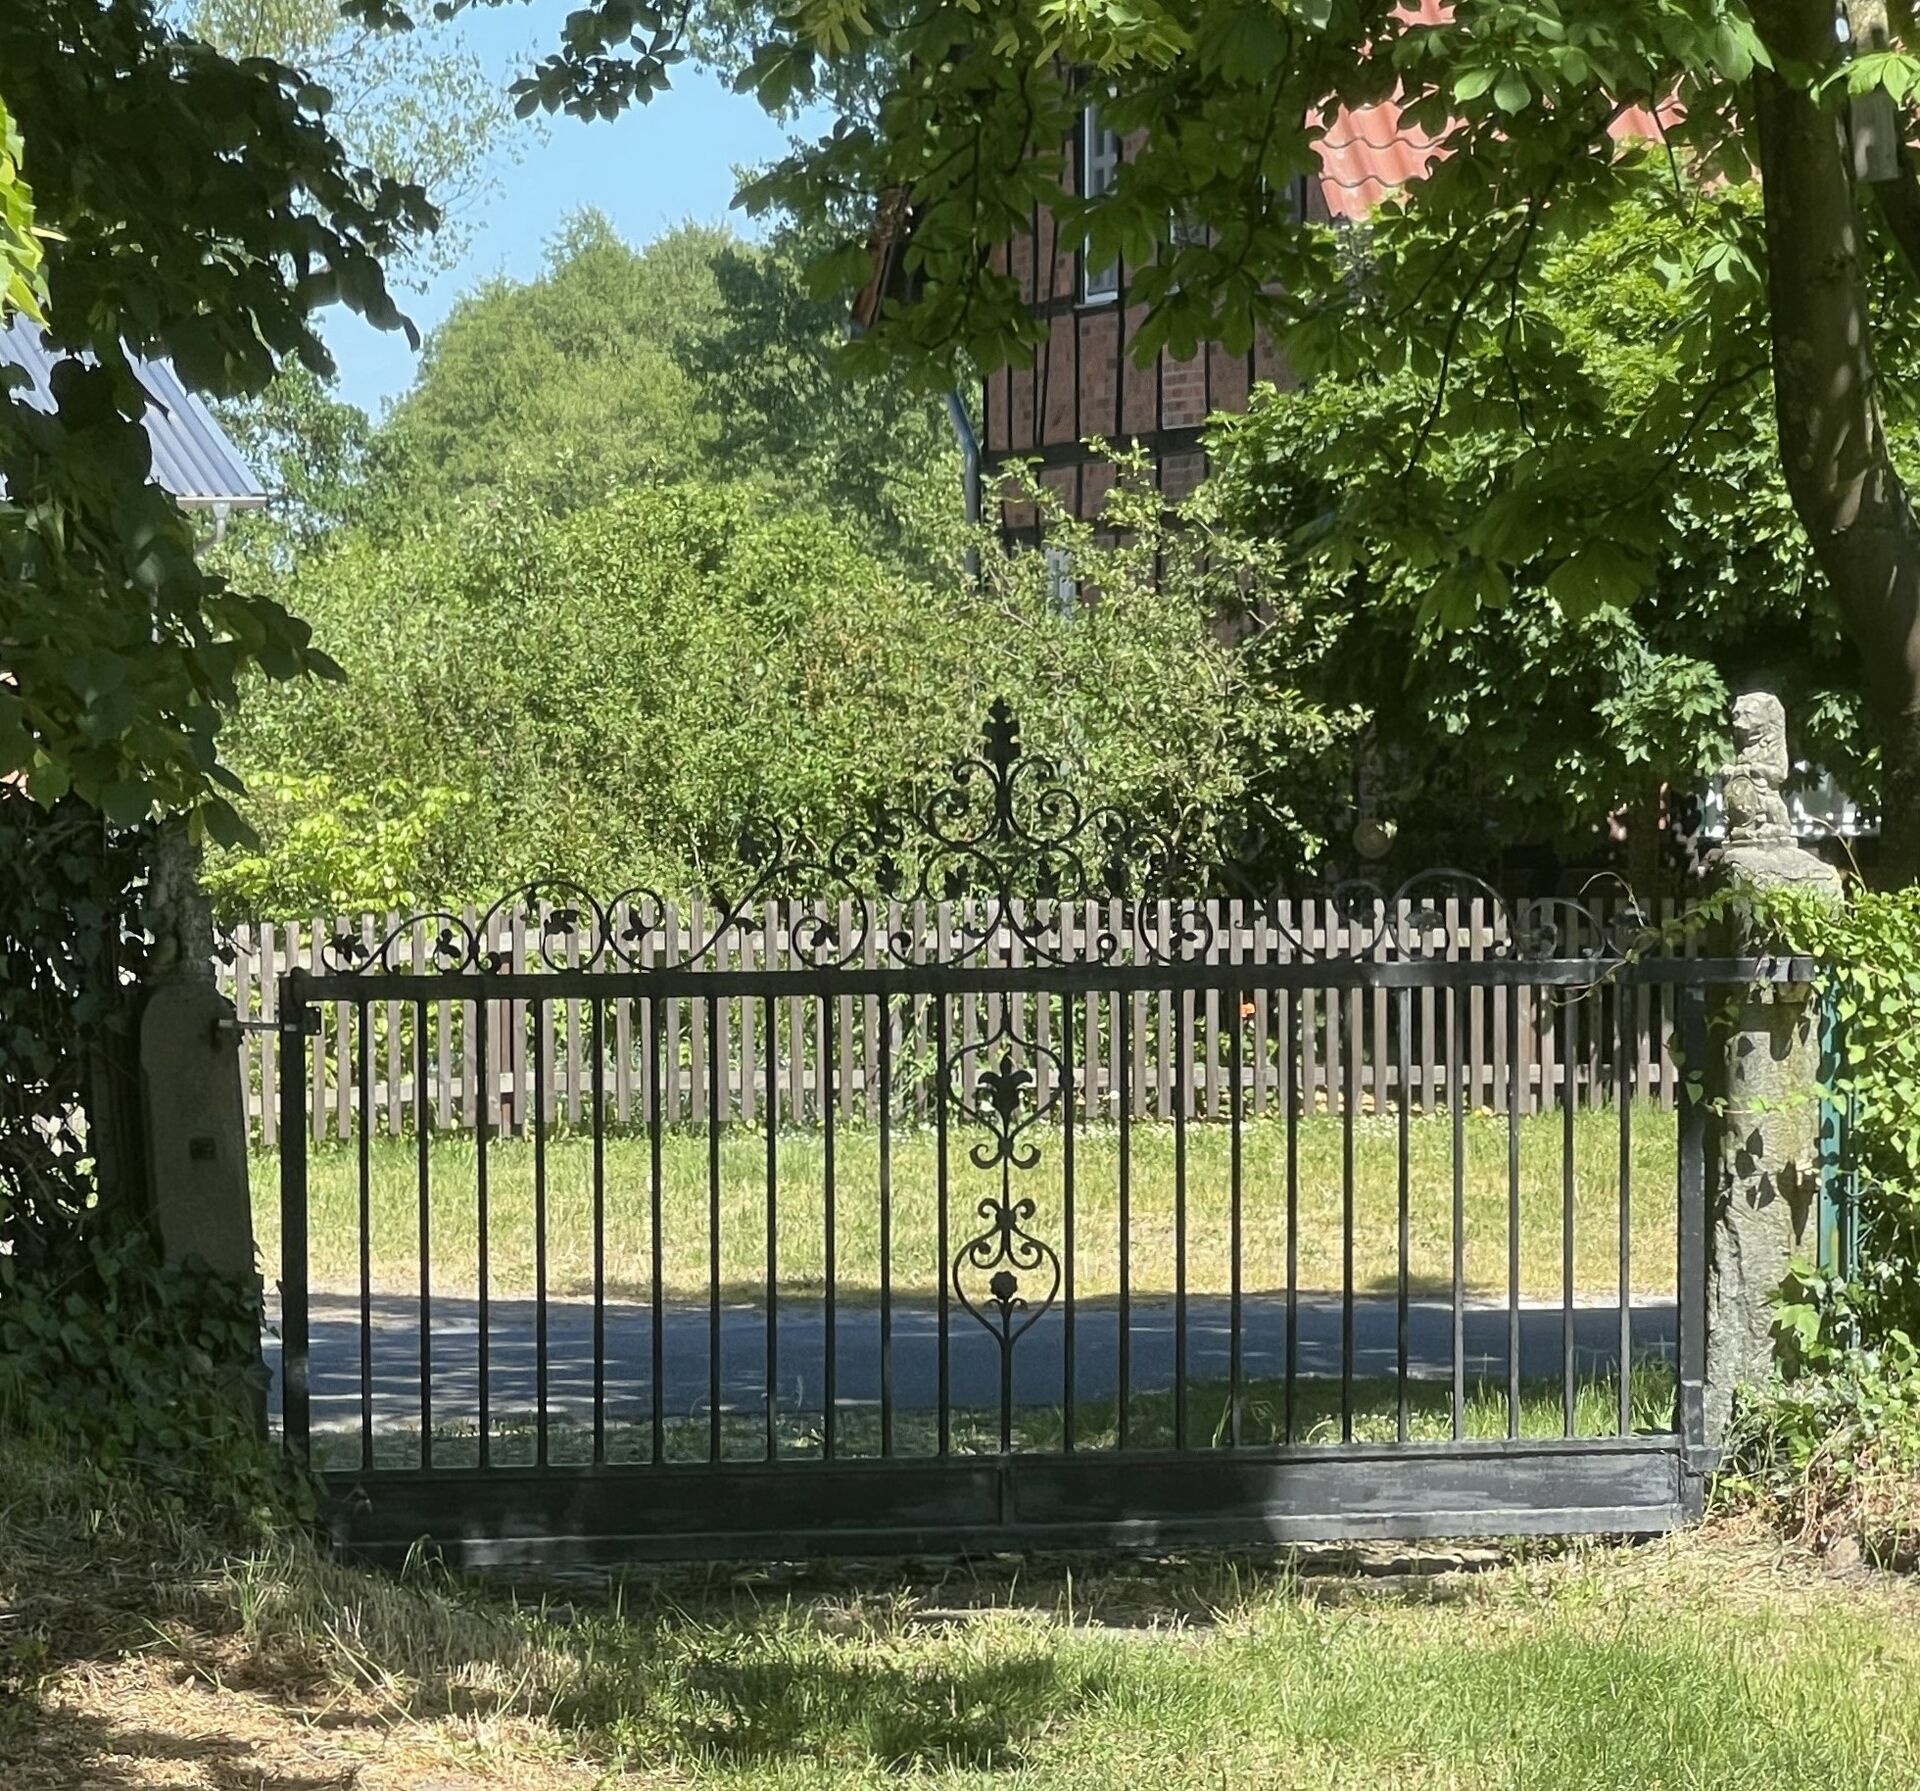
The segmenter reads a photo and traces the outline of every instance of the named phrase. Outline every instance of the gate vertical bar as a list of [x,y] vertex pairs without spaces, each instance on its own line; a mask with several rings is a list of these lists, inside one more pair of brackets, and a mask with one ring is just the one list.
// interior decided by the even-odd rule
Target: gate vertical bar
[[[1117,1187],[1118,1301],[1116,1445],[1122,1451],[1128,1447],[1130,1431],[1132,1318],[1131,1303],[1131,1156],[1132,1108],[1139,1081],[1137,1056],[1129,1048],[1136,1023],[1136,1001],[1124,999],[1116,1004],[1116,1019],[1119,1030],[1117,1057],[1119,1084]],[[1144,1031],[1144,1008],[1137,1015]]]
[[[778,1192],[778,1120],[780,1100],[775,996],[765,996],[763,1027],[767,1056],[767,1073],[764,1109],[765,1137],[765,1269],[766,1283],[765,1334],[766,1460],[778,1460],[779,1347]],[[768,928],[768,957],[773,957],[771,921]]]
[[720,998],[711,995],[706,1000],[703,1021],[707,1043],[706,1066],[709,1221],[709,1324],[708,1347],[709,1458],[717,1464],[723,1457],[722,1296],[722,1210],[721,1131],[727,1060],[720,1036]]
[[[1396,992],[1395,1021],[1398,1035],[1395,1060],[1398,1175],[1397,1180],[1396,1422],[1396,1439],[1404,1444],[1410,1437],[1410,1262],[1411,1226],[1410,1147],[1412,989],[1403,986]],[[1384,1054],[1384,1040],[1377,1040],[1376,1047]]]
[[433,1465],[433,1359],[431,1318],[432,1292],[431,1280],[430,1107],[424,1095],[429,1075],[429,1049],[428,1002],[423,998],[414,1003],[416,1100],[415,1115],[417,1150],[419,1279],[419,1365],[420,1467],[425,1470]]
[[1223,1001],[1228,1032],[1229,1182],[1230,1313],[1229,1318],[1229,1443],[1236,1448],[1242,1444],[1243,1360],[1243,1087],[1243,1034],[1242,995],[1238,985],[1228,985]]
[[373,1371],[372,1360],[372,1278],[371,1133],[373,1122],[370,1037],[372,1026],[372,1006],[362,1003],[355,1008],[358,1097],[357,1134],[359,1319],[361,1457],[363,1469],[371,1470],[374,1464]]
[[650,1172],[650,1327],[651,1463],[657,1467],[665,1462],[664,1311],[664,1200],[663,1165],[665,1016],[656,983],[647,996],[648,1058],[648,1117]]
[[[1704,1393],[1707,1369],[1706,1282],[1707,1275],[1706,1158],[1707,1111],[1703,1078],[1708,1052],[1707,990],[1698,984],[1677,988],[1680,1076],[1677,1092],[1678,1159],[1677,1370],[1678,1389],[1675,1421],[1689,1465],[1699,1462],[1705,1447]],[[1702,1480],[1689,1476],[1689,1505],[1697,1514],[1702,1494]]]
[[591,1002],[590,1046],[592,1057],[590,1077],[592,1159],[593,1319],[592,1461],[598,1467],[607,1460],[606,1400],[606,1182],[605,1163],[606,1105],[604,1050],[604,1002],[596,995]]
[[534,1029],[533,1074],[535,1310],[536,1465],[544,1468],[549,1462],[549,1393],[550,1371],[548,1293],[548,1217],[547,1146],[550,1028],[546,997],[536,995],[529,1004]]
[[838,1363],[837,1358],[837,1260],[836,1163],[836,1113],[834,1065],[836,1017],[833,998],[823,995],[820,1001],[819,1106],[823,1127],[824,1364],[823,1375],[823,1454],[827,1460],[835,1459],[837,1448]]
[[1623,1437],[1631,1433],[1632,1310],[1631,1244],[1632,1107],[1634,1094],[1634,1045],[1638,1024],[1638,1001],[1634,984],[1618,984],[1616,1097],[1618,1105],[1619,1145],[1619,1395],[1618,1432]]
[[1175,1323],[1174,1352],[1174,1447],[1184,1451],[1188,1442],[1188,1108],[1192,1095],[1194,1070],[1193,1047],[1196,1016],[1191,993],[1182,991],[1173,1002],[1177,1010],[1177,1086],[1174,1110]]
[[1506,1092],[1508,1148],[1508,1437],[1518,1438],[1521,1426],[1521,1141],[1522,1075],[1521,990],[1515,986],[1508,988],[1504,1004]]
[[282,1403],[284,1440],[291,1454],[303,1465],[311,1468],[308,1237],[308,1087],[303,1057],[308,1048],[307,1005],[299,990],[303,974],[295,968],[282,978],[279,991],[281,1182]]
[[1575,1003],[1563,993],[1561,998],[1562,1158],[1562,1394],[1564,1437],[1573,1438],[1576,1426],[1575,1322],[1576,1234],[1576,1101],[1577,1097]]
[[1448,1068],[1452,1153],[1452,1437],[1458,1441],[1465,1432],[1465,1349],[1464,1326],[1465,1277],[1465,1203],[1464,1106],[1468,1012],[1465,991],[1456,985],[1449,989],[1450,1059]]
[[493,1081],[490,1054],[490,1001],[483,999],[474,1002],[477,1087],[481,1090],[475,1125],[476,1175],[476,1345],[478,1466],[488,1468],[491,1457],[490,1392],[490,1242],[489,1155],[490,1103]]
[[[893,1456],[894,1406],[892,1234],[893,1224],[892,1195],[893,1047],[894,1014],[891,1003],[880,997],[881,1009],[877,1035],[870,1031],[869,1040],[878,1054],[879,1191],[880,1371],[881,1454],[884,1459]],[[874,941],[869,933],[868,942],[870,958]],[[874,1064],[870,1056],[867,1067],[871,1075]]]
[[1296,1440],[1299,1324],[1299,1137],[1304,1078],[1304,1038],[1309,1006],[1303,990],[1291,1001],[1287,1034],[1287,1063],[1285,1089],[1286,1185],[1286,1343],[1284,1374],[1284,1438],[1290,1447]]
[[[944,994],[934,997],[936,1066],[933,1092],[936,1142],[937,1332],[937,1452],[944,1459],[951,1449],[950,1393],[951,1387],[950,1345],[951,1341],[949,1275],[950,1219],[948,1004]],[[947,940],[944,923],[941,932],[942,956]]]
[[[1076,1420],[1075,1205],[1075,1062],[1074,1058],[1075,1022],[1073,994],[1063,993],[1061,1038],[1063,1135],[1062,1140],[1062,1240],[1063,1348],[1062,1385],[1064,1450],[1070,1454],[1074,1448]],[[1097,997],[1089,993],[1083,1001],[1082,1014],[1090,1049],[1097,1020]],[[1094,1110],[1094,1059],[1087,1055],[1088,1078],[1086,1096],[1089,1120]],[[1043,991],[1039,998],[1043,1006],[1051,1005],[1051,994]]]
[[1358,1034],[1359,994],[1354,990],[1340,990],[1335,994],[1340,1040],[1341,1081],[1342,1243],[1341,1354],[1341,1442],[1351,1444],[1354,1436],[1356,1320],[1354,1233],[1356,1224],[1355,1133],[1359,1095],[1360,1043]]

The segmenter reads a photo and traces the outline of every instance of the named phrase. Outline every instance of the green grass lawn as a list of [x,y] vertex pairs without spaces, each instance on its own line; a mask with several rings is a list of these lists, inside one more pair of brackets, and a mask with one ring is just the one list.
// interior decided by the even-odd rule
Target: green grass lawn
[[1721,1530],[1634,1548],[1535,1546],[1464,1571],[1441,1556],[1368,1557],[1384,1575],[1266,1549],[1162,1558],[998,1558],[972,1563],[680,1569],[517,1594],[453,1582],[426,1563],[392,1577],[328,1562],[297,1536],[236,1548],[214,1543],[177,1514],[143,1515],[79,1467],[56,1481],[12,1445],[0,1461],[0,1783],[15,1791],[361,1787],[361,1791],[583,1791],[613,1785],[731,1791],[1117,1791],[1910,1791],[1920,1776],[1920,1589],[1891,1574],[1839,1582],[1772,1538]]
[[[1301,1377],[1295,1388],[1294,1441],[1302,1447],[1342,1442],[1342,1386],[1336,1377]],[[1279,1378],[1253,1378],[1241,1388],[1241,1445],[1259,1447],[1287,1442],[1285,1388]],[[1398,1438],[1397,1388],[1391,1377],[1358,1377],[1353,1389],[1353,1441],[1384,1444]],[[1188,1384],[1187,1447],[1226,1447],[1230,1439],[1229,1384],[1217,1378]],[[1172,1390],[1135,1391],[1128,1408],[1129,1449],[1169,1449],[1176,1445],[1176,1410]],[[1630,1381],[1630,1403],[1635,1431],[1670,1430],[1675,1382],[1665,1363],[1638,1364]],[[1409,1381],[1409,1441],[1435,1444],[1453,1436],[1450,1382]],[[1618,1427],[1618,1379],[1602,1376],[1576,1380],[1575,1436],[1614,1436]],[[1468,1380],[1463,1413],[1464,1435],[1491,1440],[1509,1435],[1505,1380]],[[1519,1434],[1532,1439],[1564,1435],[1563,1390],[1557,1379],[1522,1382]],[[1025,1405],[1014,1411],[1014,1447],[1019,1452],[1060,1452],[1065,1440],[1065,1412],[1060,1406]],[[534,1463],[536,1434],[532,1413],[492,1413],[490,1459],[499,1466]],[[994,1454],[1001,1448],[998,1407],[955,1409],[951,1414],[950,1449],[960,1455]],[[1118,1401],[1108,1396],[1077,1405],[1073,1441],[1079,1450],[1118,1448]],[[835,1451],[842,1458],[878,1458],[882,1448],[879,1413],[854,1407],[840,1412]],[[903,1410],[895,1414],[893,1445],[896,1455],[928,1458],[938,1451],[937,1419],[932,1411]],[[824,1443],[818,1414],[782,1415],[776,1435],[780,1455],[800,1462],[821,1457]],[[709,1420],[675,1415],[665,1425],[666,1458],[677,1463],[710,1460]],[[764,1419],[723,1415],[722,1458],[757,1462],[766,1453]],[[434,1461],[442,1469],[478,1464],[475,1425],[455,1422],[434,1430]],[[321,1469],[353,1469],[362,1462],[359,1432],[335,1429],[314,1434],[314,1463]],[[550,1417],[549,1462],[582,1465],[591,1460],[592,1435],[585,1426]],[[644,1463],[652,1446],[648,1424],[616,1420],[608,1425],[608,1459],[616,1463]],[[386,1429],[375,1435],[375,1466],[410,1467],[418,1463],[418,1431]]]
[[[1575,1284],[1587,1294],[1618,1290],[1619,1123],[1611,1112],[1575,1115]],[[1355,1287],[1391,1292],[1398,1277],[1398,1130],[1392,1117],[1362,1116],[1354,1123]],[[1477,1112],[1464,1125],[1467,1281],[1473,1294],[1505,1294],[1508,1250],[1508,1130],[1505,1118]],[[1176,1283],[1175,1131],[1158,1123],[1133,1127],[1131,1142],[1131,1281],[1137,1294],[1169,1293]],[[1674,1116],[1645,1106],[1634,1113],[1632,1255],[1635,1291],[1656,1295],[1673,1289]],[[1562,1274],[1562,1118],[1548,1114],[1521,1120],[1521,1285],[1527,1297],[1558,1298]],[[1444,1115],[1410,1121],[1409,1268],[1416,1292],[1445,1294],[1452,1285],[1452,1128]],[[1242,1135],[1242,1283],[1248,1291],[1286,1287],[1286,1136],[1280,1121],[1247,1122]],[[892,1140],[892,1267],[896,1292],[930,1294],[938,1288],[936,1143],[930,1130],[899,1130]],[[663,1141],[664,1279],[669,1295],[706,1297],[710,1193],[707,1137],[675,1131]],[[1315,1114],[1300,1125],[1299,1281],[1304,1289],[1342,1285],[1342,1122]],[[1105,1126],[1075,1135],[1075,1274],[1081,1297],[1109,1296],[1119,1288],[1118,1132]],[[879,1136],[864,1124],[836,1135],[837,1288],[855,1300],[879,1287]],[[1230,1129],[1196,1122],[1187,1130],[1188,1287],[1225,1292],[1230,1276]],[[592,1291],[592,1143],[586,1136],[561,1134],[547,1143],[549,1293],[582,1296]],[[824,1282],[824,1139],[813,1130],[777,1140],[781,1286],[802,1293]],[[766,1149],[764,1135],[736,1127],[721,1134],[721,1255],[724,1282],[743,1292],[765,1285]],[[376,1138],[371,1153],[372,1260],[376,1288],[402,1292],[418,1287],[419,1211],[416,1145],[409,1139]],[[651,1253],[649,1145],[645,1137],[618,1136],[606,1144],[607,1291],[618,1299],[646,1297]],[[315,1146],[309,1166],[310,1273],[316,1287],[341,1290],[358,1286],[358,1159],[352,1145]],[[475,1143],[461,1136],[434,1138],[429,1149],[434,1284],[444,1292],[472,1291],[476,1278]],[[505,1297],[534,1289],[533,1146],[522,1139],[489,1145],[491,1290]],[[950,1148],[950,1251],[978,1230],[977,1205],[998,1190],[1000,1176],[973,1167],[967,1149],[982,1134],[955,1129]],[[1062,1135],[1039,1131],[1040,1165],[1015,1179],[1037,1203],[1032,1228],[1057,1246],[1061,1239]],[[256,1217],[268,1263],[278,1261],[278,1153],[255,1156]]]

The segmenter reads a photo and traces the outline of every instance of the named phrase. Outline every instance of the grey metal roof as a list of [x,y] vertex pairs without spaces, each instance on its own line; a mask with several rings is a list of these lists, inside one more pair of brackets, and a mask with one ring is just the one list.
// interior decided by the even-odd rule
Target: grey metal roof
[[[265,491],[200,399],[186,388],[169,363],[129,356],[134,370],[151,400],[142,420],[151,443],[155,481],[183,506],[257,508],[269,502]],[[26,371],[30,383],[13,391],[36,408],[51,409],[50,374],[65,352],[49,346],[41,329],[23,315],[13,314],[0,327],[0,361]]]

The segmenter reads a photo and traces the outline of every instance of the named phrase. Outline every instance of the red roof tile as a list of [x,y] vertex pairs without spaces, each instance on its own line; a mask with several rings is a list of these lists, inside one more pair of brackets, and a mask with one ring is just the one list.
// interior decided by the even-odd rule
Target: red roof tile
[[[1446,154],[1445,141],[1452,127],[1435,137],[1404,123],[1396,98],[1359,108],[1340,108],[1317,145],[1321,168],[1321,189],[1329,214],[1336,219],[1358,220],[1366,216],[1390,191],[1425,176],[1434,160]],[[1636,106],[1622,113],[1609,129],[1615,141],[1658,137],[1660,125],[1653,114]],[[1449,0],[1411,0],[1398,11],[1407,22],[1426,25],[1445,24],[1452,15]]]

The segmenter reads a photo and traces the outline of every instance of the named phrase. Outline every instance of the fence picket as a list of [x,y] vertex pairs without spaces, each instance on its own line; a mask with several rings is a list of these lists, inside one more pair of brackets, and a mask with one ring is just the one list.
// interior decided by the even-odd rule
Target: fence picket
[[[1370,1039],[1373,1110],[1378,1114],[1387,1113],[1389,1105],[1389,1064],[1394,1055],[1389,1046],[1389,1020],[1387,991],[1383,988],[1372,990]],[[1375,934],[1373,957],[1378,961],[1384,961],[1388,954],[1388,926],[1390,915],[1385,903],[1376,901],[1369,919]]]
[[[804,998],[796,994],[789,999],[787,1006],[788,1088],[788,1108],[790,1123],[803,1124],[807,1113],[805,1099],[805,1071]],[[789,900],[782,910],[781,931],[770,948],[774,956],[769,960],[782,968],[792,969],[797,964],[793,944],[800,913],[798,905]]]
[[[1343,1029],[1347,1018],[1342,993],[1331,989],[1323,992],[1324,1031],[1323,1042],[1323,1073],[1327,1110],[1331,1113],[1345,1111],[1346,1083],[1343,1073],[1346,1060],[1352,1055]],[[1332,901],[1322,903],[1321,958],[1344,955],[1347,936],[1345,916]]]
[[[262,1144],[269,1149],[278,1145],[279,1033],[271,1027],[260,1034],[263,1042],[260,1093],[260,1127]],[[261,1018],[269,1023],[278,1019],[278,979],[281,967],[277,952],[279,929],[272,923],[264,923],[260,930],[262,955]]]
[[[742,1124],[750,1126],[754,1123],[757,1106],[757,1047],[756,1002],[750,997],[742,996],[739,1006],[739,1059],[737,1093],[739,1119]],[[764,962],[764,934],[761,929],[743,923],[739,933],[741,969],[751,969]]]
[[[850,1119],[856,1115],[859,1090],[856,1083],[856,1058],[857,1042],[855,1006],[852,996],[841,996],[837,1018],[838,1074],[838,1091],[842,1116]],[[852,936],[852,906],[850,900],[842,899],[839,905],[836,959],[845,954],[847,945]]]
[[[1416,1005],[1419,1040],[1418,1066],[1420,1087],[1420,1112],[1427,1113],[1437,1112],[1440,1098],[1437,1083],[1435,1040],[1436,1014],[1436,992],[1430,984],[1419,989]],[[1411,902],[1403,902],[1399,919],[1403,927],[1411,925]]]
[[[1510,1087],[1508,1072],[1508,1013],[1511,991],[1503,986],[1491,990],[1490,1011],[1490,1105],[1495,1113],[1503,1114],[1508,1110]],[[1504,942],[1503,928],[1505,923],[1502,916],[1489,916],[1487,927],[1489,953],[1496,952]]]

